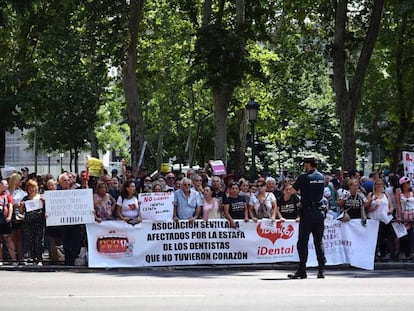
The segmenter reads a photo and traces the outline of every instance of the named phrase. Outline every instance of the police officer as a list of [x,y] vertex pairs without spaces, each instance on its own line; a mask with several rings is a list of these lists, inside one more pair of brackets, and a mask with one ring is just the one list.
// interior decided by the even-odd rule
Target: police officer
[[296,191],[300,193],[301,199],[301,204],[299,230],[299,236],[297,246],[300,261],[297,272],[287,275],[291,279],[303,279],[307,277],[306,270],[306,264],[308,256],[308,242],[310,234],[312,232],[319,268],[317,278],[324,278],[324,268],[326,260],[324,253],[322,241],[324,229],[324,224],[325,212],[321,203],[324,192],[324,175],[317,171],[317,160],[313,157],[305,157],[303,162],[306,173],[299,176],[293,186]]

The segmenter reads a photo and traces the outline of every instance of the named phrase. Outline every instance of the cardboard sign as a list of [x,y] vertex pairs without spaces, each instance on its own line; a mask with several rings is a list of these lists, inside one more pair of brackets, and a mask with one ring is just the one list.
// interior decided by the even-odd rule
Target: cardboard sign
[[103,175],[103,161],[99,159],[91,157],[88,157],[88,161],[87,161],[89,169],[89,176],[100,177]]
[[174,192],[154,192],[152,193],[140,193],[138,199],[141,211],[141,215],[144,220],[151,220],[158,221],[171,220],[173,217],[173,208]]
[[226,175],[227,173],[226,168],[222,160],[211,160],[210,159],[209,164],[211,167],[214,175],[220,176],[222,175]]
[[9,166],[11,167],[7,167],[1,168],[1,175],[3,179],[9,178],[16,170],[16,169],[17,168]]
[[72,225],[81,224],[86,224],[95,222],[94,211],[93,196],[92,189],[78,189],[74,190],[59,190],[47,191],[45,192],[46,220],[46,225],[49,226]]

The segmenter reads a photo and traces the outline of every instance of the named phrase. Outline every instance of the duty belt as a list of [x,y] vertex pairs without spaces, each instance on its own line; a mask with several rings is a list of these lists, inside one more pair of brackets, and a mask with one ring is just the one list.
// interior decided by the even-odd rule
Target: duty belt
[[319,210],[322,209],[322,205],[321,202],[311,202],[309,203],[303,207],[308,210],[317,209]]

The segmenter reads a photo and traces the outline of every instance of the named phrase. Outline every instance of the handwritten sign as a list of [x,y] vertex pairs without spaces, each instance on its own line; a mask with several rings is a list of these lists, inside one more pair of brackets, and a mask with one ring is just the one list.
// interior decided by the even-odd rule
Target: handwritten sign
[[393,228],[397,238],[400,238],[407,235],[408,233],[406,227],[403,223],[393,222],[392,225]]
[[173,208],[174,192],[154,192],[152,193],[143,193],[139,194],[139,203],[141,211],[142,218],[145,220],[154,220],[158,221],[171,220],[173,219]]
[[43,204],[41,200],[40,199],[36,199],[34,200],[29,200],[25,201],[25,206],[26,212],[29,212],[41,209],[43,206]]
[[1,175],[3,179],[9,178],[16,170],[15,167],[3,167],[5,168],[1,168]]
[[222,160],[214,160],[216,161],[210,160],[209,163],[213,171],[213,174],[218,176],[222,175],[226,175],[226,168]]
[[95,220],[93,212],[94,208],[93,201],[93,196],[92,189],[81,189],[77,190],[63,190],[47,191],[45,192],[46,214],[47,215],[46,222],[47,226],[71,225],[93,223]]
[[92,157],[88,157],[88,159],[89,175],[92,176],[99,177],[103,175],[103,161],[99,159]]

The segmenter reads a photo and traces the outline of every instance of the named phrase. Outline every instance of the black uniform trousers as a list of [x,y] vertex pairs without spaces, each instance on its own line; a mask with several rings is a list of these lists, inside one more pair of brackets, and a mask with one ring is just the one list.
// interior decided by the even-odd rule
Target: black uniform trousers
[[306,264],[308,256],[308,243],[311,232],[314,240],[315,250],[320,270],[323,270],[326,262],[323,245],[324,221],[325,216],[323,212],[316,208],[306,208],[306,207],[302,209],[302,213],[300,218],[299,229],[299,236],[297,246],[300,262],[298,272],[306,272]]

